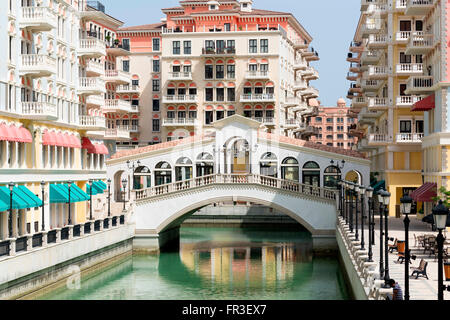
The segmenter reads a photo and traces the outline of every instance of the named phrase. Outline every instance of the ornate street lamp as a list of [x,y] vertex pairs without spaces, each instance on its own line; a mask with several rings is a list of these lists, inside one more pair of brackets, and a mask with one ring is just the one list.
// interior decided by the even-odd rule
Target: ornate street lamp
[[111,184],[111,179],[109,179],[107,180],[108,190],[108,218],[111,214],[110,208],[111,194],[110,190]]
[[93,219],[92,210],[92,191],[93,183],[93,179],[89,179],[90,193],[90,221],[94,220]]
[[353,193],[354,185],[352,182],[348,182],[349,196],[349,220],[350,232],[353,233]]
[[383,213],[384,209],[383,196],[382,197],[384,189],[380,189],[377,193],[379,206],[380,229],[380,240],[379,238],[380,246],[380,259],[379,264],[380,278],[383,278],[384,274],[384,270],[383,251]]
[[390,198],[391,194],[383,189],[382,193],[384,208],[385,230],[385,246],[384,250],[385,256],[385,268],[384,277],[385,283],[384,287],[389,289],[389,283],[388,283],[390,279],[389,272],[388,248],[388,215]]
[[372,224],[372,219],[371,221],[373,214],[373,200],[372,200],[374,188],[368,187],[366,189],[366,197],[368,201],[368,210],[367,208],[368,213],[368,217],[369,235],[369,241],[368,258],[368,262],[373,262],[372,257],[373,257],[373,253],[372,248],[373,242],[372,229],[374,228],[374,224]]
[[344,160],[340,161],[342,162],[340,164],[338,159],[337,161],[331,160],[330,162],[332,166],[334,166],[340,169],[340,170],[344,168],[345,166],[346,161]]
[[345,181],[342,182],[343,190],[343,204],[344,212],[345,224],[348,225],[348,214],[347,210],[348,206],[347,201],[347,182]]
[[447,218],[449,213],[449,209],[443,205],[442,199],[440,200],[438,205],[432,210],[434,222],[439,232],[438,236],[436,239],[438,246],[438,300],[443,302],[444,298],[444,290],[445,286],[443,284],[443,248],[444,238],[442,232],[446,227]]
[[127,210],[126,209],[126,193],[127,179],[122,179],[123,193],[123,211]]
[[45,204],[45,181],[41,181],[41,185],[42,197],[42,231],[45,231],[45,214],[44,210]]
[[68,195],[69,193],[68,200],[68,225],[71,225],[71,191],[72,181],[68,181],[68,191],[69,189]]
[[[135,161],[130,162],[130,160],[127,160],[126,164],[127,164],[128,169],[132,170],[132,180],[134,186],[134,183],[134,179],[135,169],[140,167],[141,165],[140,159],[139,161],[138,159],[136,163]],[[131,189],[131,184],[130,182],[129,189],[130,187]],[[129,198],[130,196],[130,189],[129,190]],[[134,187],[133,185],[133,189]]]
[[361,223],[361,250],[365,250],[364,230],[365,214],[365,209],[364,211],[365,205],[364,207],[365,197],[364,199],[365,193],[365,187],[361,185],[362,186],[359,186],[360,199]]
[[405,230],[405,250],[404,254],[405,256],[405,292],[404,299],[409,301],[409,263],[410,259],[409,248],[409,227],[410,221],[408,215],[410,214],[413,200],[408,194],[404,194],[404,196],[400,199],[401,205],[400,209],[402,214],[405,214],[404,222]]
[[355,204],[355,229],[356,227],[355,240],[358,241],[359,239],[358,220],[358,203],[359,191],[360,187],[358,184],[354,184],[354,188]]
[[8,221],[9,227],[9,238],[13,238],[13,231],[12,222],[13,210],[12,206],[13,200],[13,191],[15,184],[12,182],[10,182],[8,186],[9,186],[10,194],[10,200],[9,217]]

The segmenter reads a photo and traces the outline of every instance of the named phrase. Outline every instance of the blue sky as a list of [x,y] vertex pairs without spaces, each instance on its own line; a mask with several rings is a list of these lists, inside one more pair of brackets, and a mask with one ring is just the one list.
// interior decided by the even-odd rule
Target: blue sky
[[[350,43],[354,35],[360,12],[360,0],[280,0],[276,1],[270,0],[254,0],[253,4],[255,8],[269,10],[291,12],[313,37],[312,47],[319,52],[320,60],[311,64],[319,71],[320,79],[312,81],[312,85],[319,89],[320,93],[319,99],[324,106],[334,106],[339,97],[346,98],[350,82],[346,80],[349,64],[346,59]],[[163,15],[160,8],[179,6],[179,0],[99,0],[105,5],[107,13],[125,22],[125,26],[129,26],[159,22]]]

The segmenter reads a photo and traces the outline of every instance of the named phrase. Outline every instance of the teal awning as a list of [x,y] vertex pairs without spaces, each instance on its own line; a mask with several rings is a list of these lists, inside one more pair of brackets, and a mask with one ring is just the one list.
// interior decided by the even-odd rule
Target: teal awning
[[374,190],[374,192],[376,192],[383,188],[384,190],[385,188],[385,180],[382,180],[372,185],[372,187]]
[[[93,182],[92,192],[92,196],[97,195],[98,193],[98,191]],[[86,185],[86,195],[87,193],[90,197],[91,192],[90,194],[90,186],[88,182]]]
[[[29,197],[32,202],[36,204],[35,205],[34,207],[41,207],[42,205],[43,204],[41,199],[27,188],[26,186],[18,186],[18,188],[24,195],[25,196]],[[23,197],[19,194],[23,199],[25,197]]]
[[98,190],[96,191],[99,193],[103,193],[105,189],[101,183],[100,182],[102,181],[94,181],[93,184],[93,188]]
[[[27,198],[23,199],[20,195],[21,193],[23,197],[23,193],[16,187],[14,187],[12,195],[12,209],[24,209],[31,208],[35,207],[35,205],[32,201]],[[0,188],[0,200],[7,205],[7,210],[11,209],[10,208],[10,191],[8,187],[2,186]],[[19,190],[19,192],[16,191]]]
[[9,204],[7,204],[0,199],[0,212],[7,211],[9,208]]
[[[50,203],[69,203],[69,188],[67,184],[51,184],[50,187]],[[90,199],[90,197],[76,185],[72,183],[70,190],[70,202],[73,203],[79,202],[86,201]]]
[[96,182],[101,186],[102,190],[106,190],[107,188],[107,184],[104,182],[100,180]]

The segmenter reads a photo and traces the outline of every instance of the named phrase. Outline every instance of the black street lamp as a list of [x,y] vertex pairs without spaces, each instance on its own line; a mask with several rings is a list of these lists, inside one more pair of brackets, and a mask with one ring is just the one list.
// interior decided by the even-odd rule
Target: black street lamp
[[45,216],[44,208],[45,206],[45,181],[41,181],[41,185],[42,197],[42,231],[45,231],[45,220],[44,222]]
[[15,184],[12,182],[9,183],[10,196],[10,200],[9,217],[8,221],[9,231],[9,238],[13,238],[13,231],[12,222],[13,210],[12,206],[13,200],[13,191]]
[[90,221],[94,220],[93,219],[92,208],[92,191],[93,183],[93,179],[89,179],[90,193]]
[[380,278],[383,278],[384,274],[383,250],[383,234],[384,236],[383,229],[383,215],[384,207],[383,198],[382,193],[383,195],[383,189],[380,189],[377,193],[378,197],[379,209],[380,229],[380,234],[379,238],[380,246],[380,259],[379,264],[380,274]]
[[373,202],[372,200],[374,188],[368,187],[366,189],[366,197],[368,201],[368,210],[367,208],[368,213],[369,241],[368,258],[368,262],[373,262],[372,257],[373,257],[373,253],[372,248],[373,242],[372,229],[374,228],[374,224],[372,224],[372,219],[371,221],[373,214]]
[[344,207],[344,212],[345,222],[347,226],[348,224],[348,190],[348,186],[346,181],[343,181],[343,185]]
[[[133,161],[134,162],[130,162],[130,160],[127,160],[126,164],[127,164],[128,169],[132,170],[132,182],[134,186],[134,177],[135,169],[140,167],[141,165],[141,164],[140,160],[137,160],[137,162]],[[129,196],[130,198],[130,194],[131,184],[130,182],[129,189]]]
[[343,216],[343,211],[342,198],[343,200],[342,193],[342,188],[343,190],[342,183],[343,183],[342,180],[338,180],[337,183],[339,194],[339,199],[338,203],[339,207],[338,208],[339,214],[342,218]]
[[404,196],[400,199],[401,205],[401,213],[405,215],[404,221],[405,231],[405,250],[404,254],[405,258],[405,292],[404,299],[409,301],[409,263],[410,259],[409,248],[409,227],[410,221],[408,215],[410,214],[413,200],[408,194],[404,194]]
[[126,209],[126,193],[127,179],[122,179],[123,193],[123,211],[127,210]]
[[444,301],[444,290],[445,286],[443,284],[443,248],[444,238],[442,232],[446,227],[447,218],[449,213],[449,209],[443,205],[442,199],[440,200],[438,206],[434,207],[432,211],[435,224],[439,232],[438,236],[436,239],[438,246],[438,301]]
[[385,283],[384,287],[386,288],[390,288],[389,281],[390,280],[389,271],[388,249],[388,215],[390,198],[391,194],[383,189],[382,194],[384,208],[385,230],[385,246],[384,250],[385,256],[385,266],[384,279]]
[[354,184],[354,188],[355,204],[355,230],[355,240],[358,241],[359,239],[358,220],[358,204],[359,190],[360,186],[358,184]]
[[364,228],[365,217],[365,208],[364,204],[365,200],[365,187],[361,185],[362,186],[359,186],[360,199],[361,223],[361,243],[360,241],[361,246],[361,250],[365,250]]
[[111,214],[110,207],[111,194],[110,190],[111,184],[111,179],[109,179],[107,180],[108,190],[108,218]]
[[69,189],[68,196],[68,225],[71,225],[71,191],[72,181],[68,181],[68,191]]
[[353,233],[353,193],[354,185],[352,182],[348,182],[349,196],[349,220],[350,232]]

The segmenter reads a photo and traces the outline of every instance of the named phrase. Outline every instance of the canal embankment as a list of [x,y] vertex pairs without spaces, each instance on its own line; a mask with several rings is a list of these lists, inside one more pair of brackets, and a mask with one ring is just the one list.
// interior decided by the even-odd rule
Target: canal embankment
[[17,239],[8,239],[10,245],[7,255],[0,256],[0,299],[19,299],[39,293],[43,290],[52,290],[60,285],[76,286],[81,276],[102,268],[113,262],[132,254],[132,240],[134,236],[135,225],[127,220],[125,215],[117,217],[91,221],[76,226],[72,226],[41,233],[41,240],[37,243],[33,243],[33,235],[26,236],[25,246],[17,247]]

